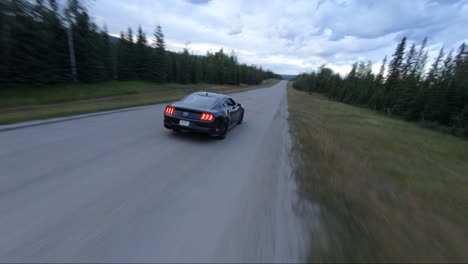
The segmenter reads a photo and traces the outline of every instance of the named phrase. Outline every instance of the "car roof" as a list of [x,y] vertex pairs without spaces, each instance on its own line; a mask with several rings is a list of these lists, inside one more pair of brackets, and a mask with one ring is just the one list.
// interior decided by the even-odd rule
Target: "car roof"
[[192,93],[192,95],[196,95],[205,96],[215,97],[219,99],[223,99],[228,97],[227,96],[223,94],[220,94],[208,92],[194,92],[196,93]]

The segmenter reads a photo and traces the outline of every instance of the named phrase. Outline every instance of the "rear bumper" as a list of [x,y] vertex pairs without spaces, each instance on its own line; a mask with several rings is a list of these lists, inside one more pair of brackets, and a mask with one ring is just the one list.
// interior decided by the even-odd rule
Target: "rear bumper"
[[206,122],[198,121],[187,119],[182,119],[190,122],[189,126],[184,126],[179,124],[181,118],[164,115],[164,127],[168,129],[175,129],[181,131],[193,132],[207,134],[212,136],[216,136],[220,134],[220,130],[218,124],[218,120],[211,122]]

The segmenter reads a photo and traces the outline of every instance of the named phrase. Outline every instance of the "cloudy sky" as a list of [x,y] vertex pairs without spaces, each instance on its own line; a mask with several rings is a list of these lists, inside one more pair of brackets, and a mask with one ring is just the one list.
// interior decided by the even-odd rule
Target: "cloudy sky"
[[430,50],[433,55],[442,45],[448,49],[455,48],[468,39],[468,0],[313,0],[295,1],[273,0],[94,0],[89,9],[98,25],[107,25],[109,33],[117,35],[130,26],[135,29],[141,25],[147,36],[151,36],[155,25],[160,23],[166,36],[167,48],[178,52],[185,47],[195,54],[204,54],[209,50],[215,51],[221,48],[228,52],[234,50],[240,62],[250,64],[260,65],[277,73],[294,74],[313,70],[324,63],[340,73],[346,73],[355,60],[371,60],[377,70],[383,57],[392,54],[397,43],[403,36],[407,36],[410,42],[420,43],[425,36],[429,37]]

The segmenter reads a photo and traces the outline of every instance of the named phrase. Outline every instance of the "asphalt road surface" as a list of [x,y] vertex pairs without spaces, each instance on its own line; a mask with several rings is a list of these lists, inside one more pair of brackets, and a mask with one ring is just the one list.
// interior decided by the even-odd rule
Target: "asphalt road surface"
[[197,135],[183,135],[166,130],[162,124],[164,104],[149,106],[121,112],[0,132],[0,262],[250,262],[293,262],[303,260],[304,235],[298,216],[293,213],[294,187],[289,159],[290,139],[287,122],[286,80],[271,87],[234,94],[233,98],[243,104],[246,110],[244,123],[232,129],[223,141]]

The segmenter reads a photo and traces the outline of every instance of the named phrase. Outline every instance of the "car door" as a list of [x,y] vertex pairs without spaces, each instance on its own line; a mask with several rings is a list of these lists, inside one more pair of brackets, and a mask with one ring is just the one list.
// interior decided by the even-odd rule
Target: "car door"
[[222,103],[221,102],[221,106],[223,110],[226,114],[226,116],[230,121],[231,119],[231,113],[232,107],[228,105],[227,99],[224,99]]
[[240,111],[240,107],[238,105],[232,98],[228,98],[226,101],[230,115],[231,125],[232,123],[236,123],[239,121],[241,113]]

